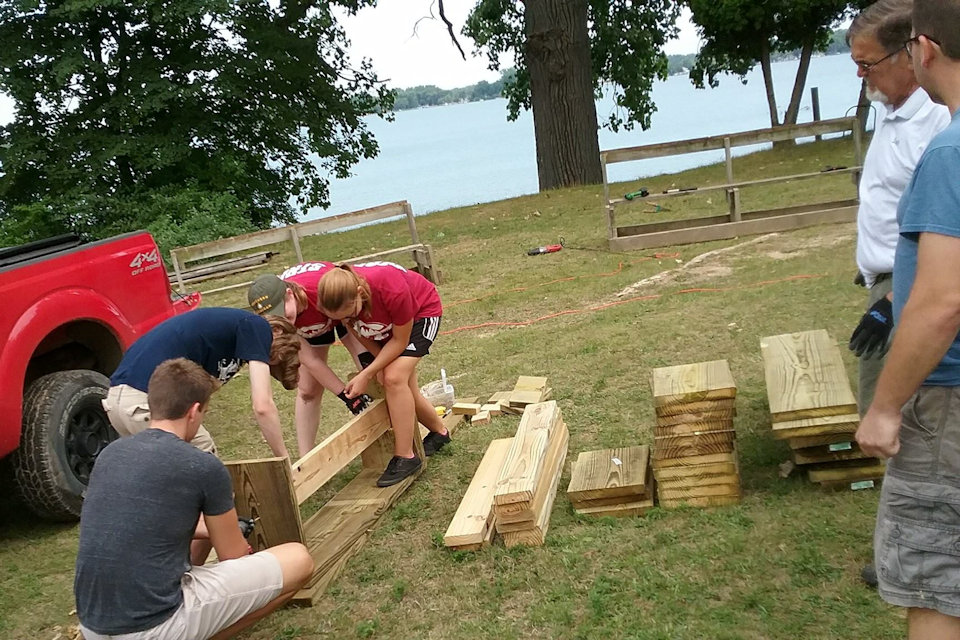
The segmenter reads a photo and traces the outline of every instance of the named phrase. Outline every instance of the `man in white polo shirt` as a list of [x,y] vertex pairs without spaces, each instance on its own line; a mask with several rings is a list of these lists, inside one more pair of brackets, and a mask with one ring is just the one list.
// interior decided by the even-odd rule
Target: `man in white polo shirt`
[[[859,77],[866,79],[868,99],[882,105],[878,110],[874,134],[865,158],[859,186],[858,235],[856,258],[860,275],[857,281],[869,289],[866,311],[851,337],[849,346],[859,357],[859,410],[862,417],[872,402],[893,325],[892,298],[892,274],[898,237],[897,206],[923,152],[932,138],[950,123],[950,113],[944,106],[935,104],[917,82],[910,57],[905,50],[905,43],[911,36],[912,0],[881,0],[868,7],[855,18],[848,31],[847,38]],[[863,570],[863,579],[874,586],[877,582],[871,565]]]

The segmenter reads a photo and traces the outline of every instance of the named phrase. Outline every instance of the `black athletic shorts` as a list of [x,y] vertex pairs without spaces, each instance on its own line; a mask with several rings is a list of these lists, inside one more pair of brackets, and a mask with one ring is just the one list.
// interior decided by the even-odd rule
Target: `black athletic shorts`
[[334,328],[327,332],[307,339],[308,344],[315,346],[327,346],[331,345],[336,341],[337,337],[342,338],[347,335],[347,328],[341,324],[337,324]]
[[411,331],[410,342],[407,347],[400,355],[404,356],[420,358],[428,354],[432,345],[438,334],[441,318],[439,317],[434,317],[430,318],[421,318],[414,321]]

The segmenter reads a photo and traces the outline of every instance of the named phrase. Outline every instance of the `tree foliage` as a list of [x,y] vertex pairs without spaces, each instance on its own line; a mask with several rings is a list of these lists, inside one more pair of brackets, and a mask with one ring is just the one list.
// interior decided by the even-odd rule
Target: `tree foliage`
[[773,127],[780,124],[769,66],[776,53],[799,50],[801,62],[784,122],[795,122],[801,93],[805,83],[807,66],[812,52],[825,50],[831,41],[833,25],[843,16],[848,4],[845,0],[685,0],[691,9],[693,22],[699,27],[702,45],[690,74],[691,81],[700,88],[706,85],[717,86],[720,73],[730,72],[743,77],[758,63],[762,65]]
[[[599,98],[606,91],[610,92],[618,109],[609,116],[605,125],[614,130],[621,128],[630,129],[637,123],[648,129],[655,106],[650,98],[653,82],[667,76],[667,59],[662,50],[664,43],[676,34],[677,3],[670,0],[651,0],[647,2],[636,2],[632,0],[590,0],[588,4],[588,23],[591,46],[591,63],[595,97]],[[521,109],[531,109],[530,77],[525,48],[526,40],[523,3],[513,0],[480,0],[467,18],[464,33],[475,41],[478,50],[488,58],[490,70],[499,70],[501,57],[510,57],[517,74],[504,83],[504,94],[508,101],[508,118],[515,121]]]
[[393,95],[378,81],[367,60],[353,67],[346,54],[348,42],[333,13],[340,7],[352,12],[376,0],[248,0],[5,0],[0,7],[0,88],[15,101],[16,119],[0,130],[0,222],[5,243],[69,230],[95,237],[139,227],[177,228],[199,215],[205,221],[193,223],[191,242],[203,240],[203,235],[226,233],[295,220],[293,203],[304,207],[328,205],[328,176],[343,177],[359,159],[376,155],[377,145],[361,118],[368,114],[389,112]]

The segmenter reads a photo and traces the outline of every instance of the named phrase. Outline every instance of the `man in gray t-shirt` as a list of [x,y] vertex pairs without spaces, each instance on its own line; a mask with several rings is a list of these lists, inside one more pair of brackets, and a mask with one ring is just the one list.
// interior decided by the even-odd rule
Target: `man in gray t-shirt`
[[[310,577],[314,565],[305,547],[298,543],[283,544],[253,555],[239,530],[229,474],[219,459],[188,444],[199,427],[216,382],[199,364],[182,358],[163,362],[149,379],[148,396],[152,417],[150,429],[110,444],[98,457],[83,504],[74,590],[78,617],[86,640],[130,633],[129,639],[146,638],[204,640],[221,633],[235,633],[287,601]],[[221,562],[211,566],[191,567],[188,556],[193,539],[208,536]],[[202,513],[204,526],[197,527]]]

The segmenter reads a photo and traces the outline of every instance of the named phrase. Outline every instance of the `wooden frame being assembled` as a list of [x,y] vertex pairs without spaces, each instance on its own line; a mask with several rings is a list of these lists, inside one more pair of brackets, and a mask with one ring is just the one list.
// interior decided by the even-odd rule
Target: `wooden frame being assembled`
[[[632,250],[726,239],[740,236],[790,230],[820,224],[855,221],[858,201],[857,190],[862,161],[862,145],[859,125],[856,118],[842,118],[737,133],[604,151],[600,153],[604,184],[604,198],[607,217],[609,248],[613,250]],[[749,181],[735,181],[732,163],[732,148],[852,131],[854,146],[854,166],[810,173],[773,177]],[[629,199],[625,197],[611,198],[607,170],[608,164],[707,151],[720,149],[725,151],[726,179],[724,183]],[[853,173],[854,195],[852,199],[748,212],[742,210],[740,192],[742,188],[835,175],[841,173]],[[729,214],[619,227],[615,224],[617,206],[692,195],[711,191],[723,191],[729,206]]]
[[[406,216],[412,244],[342,261],[348,263],[367,261],[396,253],[410,253],[417,270],[434,284],[439,284],[439,273],[436,268],[431,246],[420,242],[411,205],[406,200],[320,219],[179,248],[171,249],[170,255],[174,270],[173,277],[180,293],[185,293],[190,263],[291,241],[299,263],[304,261],[300,243],[301,237],[326,233],[350,227]],[[258,268],[258,264],[220,273],[224,275]],[[251,282],[243,282],[228,288],[247,286]]]
[[[427,459],[423,451],[421,437],[414,437],[415,451],[424,463],[419,472],[388,488],[378,488],[375,483],[392,456],[394,440],[385,400],[375,400],[367,410],[355,417],[291,466],[283,457],[225,463],[233,481],[238,516],[258,519],[254,531],[249,541],[255,552],[284,542],[300,542],[306,545],[315,563],[314,574],[303,590],[295,596],[293,603],[311,605],[338,576],[349,559],[360,550],[380,518],[398,499],[426,467]],[[301,521],[300,506],[359,456],[363,465],[357,476],[331,498],[305,522]],[[444,421],[450,431],[462,417],[450,415]]]

